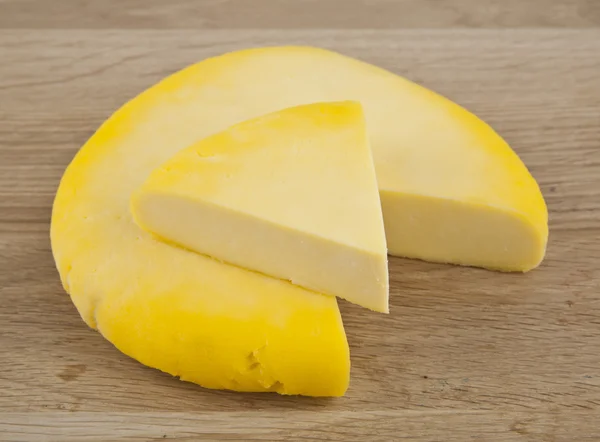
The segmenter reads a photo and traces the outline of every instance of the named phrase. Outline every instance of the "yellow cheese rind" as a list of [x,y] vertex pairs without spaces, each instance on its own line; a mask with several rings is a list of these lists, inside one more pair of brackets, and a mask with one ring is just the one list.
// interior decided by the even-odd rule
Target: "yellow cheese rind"
[[356,102],[318,103],[294,107],[246,121],[200,141],[178,153],[154,171],[132,197],[132,212],[137,224],[159,236],[187,248],[248,269],[286,280],[315,291],[340,297],[379,312],[388,312],[388,279],[386,243],[376,178],[361,108]]

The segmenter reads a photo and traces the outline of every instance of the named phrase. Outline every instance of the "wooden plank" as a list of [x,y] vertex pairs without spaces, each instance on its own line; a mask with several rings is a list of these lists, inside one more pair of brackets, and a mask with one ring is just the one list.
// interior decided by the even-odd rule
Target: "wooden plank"
[[[600,439],[600,295],[600,115],[600,30],[412,30],[393,31],[277,30],[158,31],[154,30],[50,30],[40,34],[25,30],[0,30],[0,263],[0,440],[110,441],[149,440],[291,440],[394,440],[594,441]],[[52,199],[61,174],[78,148],[114,109],[165,75],[202,58],[237,48],[284,43],[313,44],[327,47],[373,62],[424,84],[467,106],[492,124],[515,148],[540,182],[550,209],[551,234],[547,258],[541,268],[525,275],[512,275],[391,258],[392,281],[391,316],[377,315],[343,302],[341,306],[352,354],[352,382],[346,398],[314,399],[205,390],[145,367],[118,352],[97,333],[87,328],[61,287],[51,254],[48,228]]]
[[65,29],[217,29],[221,28],[236,29],[350,29],[441,28],[542,27],[563,28],[568,27],[583,28],[598,27],[600,23],[600,3],[595,0],[350,0],[125,0],[118,1],[72,0],[51,1],[43,0],[0,0],[0,28]]
[[30,413],[0,414],[4,440],[26,441],[97,442],[171,441],[190,442],[210,440],[247,441],[287,441],[291,440],[326,441],[365,440],[376,442],[387,442],[393,440],[419,440],[453,442],[476,441],[521,442],[573,442],[573,435],[578,434],[577,442],[596,441],[600,438],[600,431],[595,423],[596,414],[575,411],[568,417],[559,413],[464,411],[380,411],[327,413],[322,411],[307,412],[306,411],[259,411],[215,413]]

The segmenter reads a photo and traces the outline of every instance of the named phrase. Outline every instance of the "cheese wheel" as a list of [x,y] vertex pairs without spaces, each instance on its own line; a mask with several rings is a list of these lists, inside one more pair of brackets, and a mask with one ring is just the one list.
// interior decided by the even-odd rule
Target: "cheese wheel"
[[489,126],[456,104],[409,81],[378,68],[327,50],[304,47],[276,47],[240,51],[208,59],[174,74],[133,99],[112,115],[80,150],[62,177],[53,208],[51,228],[52,251],[64,286],[86,323],[97,329],[120,350],[145,364],[211,388],[228,388],[241,391],[273,391],[313,395],[340,395],[346,390],[349,373],[348,350],[335,298],[318,295],[287,283],[248,272],[160,242],[134,224],[127,205],[131,194],[159,164],[198,140],[247,119],[295,105],[323,101],[356,100],[364,106],[380,192],[389,252],[396,255],[506,270],[526,271],[540,264],[547,240],[547,209],[537,185],[518,157]]

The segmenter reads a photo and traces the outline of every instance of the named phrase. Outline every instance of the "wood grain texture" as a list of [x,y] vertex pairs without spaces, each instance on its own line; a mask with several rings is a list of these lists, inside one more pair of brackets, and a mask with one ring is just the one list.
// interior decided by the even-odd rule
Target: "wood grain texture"
[[376,29],[413,28],[556,27],[588,28],[600,26],[600,3],[596,0],[168,0],[123,0],[115,1],[79,0],[0,0],[0,28],[29,28],[144,29],[223,29],[299,29],[304,28],[345,29],[368,28]]
[[[383,30],[43,30],[0,30],[0,241],[0,441],[281,440],[536,441],[540,442],[600,441],[600,91],[600,29],[456,30],[433,29]],[[98,334],[86,327],[60,285],[51,254],[48,231],[52,199],[62,172],[79,147],[116,108],[167,74],[200,59],[239,47],[302,42],[327,47],[380,65],[434,89],[477,112],[508,140],[536,176],[549,205],[551,233],[547,257],[541,268],[522,276],[391,258],[391,315],[379,315],[342,302],[341,306],[352,354],[352,381],[346,398],[316,399],[205,390],[143,366],[120,353]],[[0,1],[0,17],[2,10],[12,2]]]

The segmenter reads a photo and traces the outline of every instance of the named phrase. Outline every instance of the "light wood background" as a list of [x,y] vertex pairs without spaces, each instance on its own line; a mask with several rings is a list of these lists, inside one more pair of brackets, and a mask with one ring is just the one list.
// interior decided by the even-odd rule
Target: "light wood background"
[[[253,0],[55,0],[0,0],[0,441],[300,440],[369,441],[496,441],[567,442],[600,440],[600,2],[596,0]],[[79,147],[118,106],[164,76],[208,56],[243,47],[292,43],[320,45],[372,62],[417,81],[465,105],[493,125],[519,153],[539,181],[549,206],[551,230],[547,259],[539,269],[525,275],[511,275],[391,258],[391,316],[378,315],[341,303],[352,354],[352,382],[346,398],[318,399],[211,391],[179,381],[127,358],[83,323],[61,286],[51,255],[48,236],[51,202],[62,172]]]

